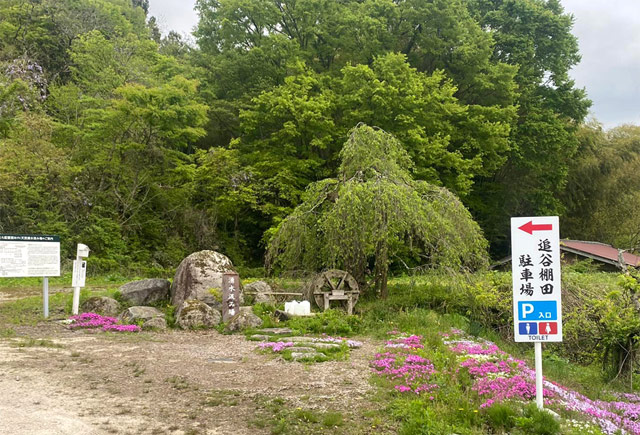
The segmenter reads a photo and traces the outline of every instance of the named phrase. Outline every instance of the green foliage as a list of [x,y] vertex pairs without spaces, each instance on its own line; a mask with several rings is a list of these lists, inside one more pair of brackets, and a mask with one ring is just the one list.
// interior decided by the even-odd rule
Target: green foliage
[[525,434],[532,435],[554,435],[560,433],[560,424],[553,415],[543,410],[539,410],[535,404],[531,404],[524,408],[524,416],[515,418],[517,427],[521,428]]
[[[291,2],[268,0],[198,0],[197,48],[190,45],[173,31],[163,38],[145,0],[4,0],[0,6],[0,230],[4,232],[48,232],[62,235],[65,257],[79,240],[90,245],[94,254],[88,266],[96,272],[125,268],[144,274],[166,273],[191,251],[214,248],[228,254],[235,263],[254,268],[262,262],[265,247],[287,215],[315,192],[308,185],[328,178],[339,179],[342,139],[360,122],[375,125],[396,136],[413,162],[410,177],[449,189],[464,201],[482,227],[493,252],[506,252],[508,216],[558,213],[567,206],[570,233],[630,247],[637,246],[638,195],[630,186],[637,181],[636,134],[630,127],[613,133],[605,140],[616,146],[590,148],[577,130],[589,107],[584,91],[576,89],[567,72],[579,61],[576,38],[571,35],[572,19],[556,0],[419,0],[310,0]],[[389,256],[391,270],[425,265],[424,255],[442,255],[442,245],[427,248],[399,235],[389,247],[403,251]],[[451,215],[460,210],[458,202],[439,189],[426,188],[418,193],[452,205]],[[361,270],[376,268],[372,255],[355,266]],[[350,199],[367,202],[372,198],[355,188]]]
[[331,309],[316,314],[312,316],[304,317],[294,317],[287,322],[287,326],[299,334],[326,334],[336,336],[350,336],[359,332],[361,321],[358,316],[349,316],[340,311]]
[[409,171],[411,159],[395,138],[387,133],[362,125],[353,130],[341,153],[342,162],[338,172],[338,179],[328,179],[312,184],[306,192],[304,202],[280,224],[270,244],[267,259],[268,266],[294,270],[300,268],[315,270],[323,268],[343,268],[353,274],[359,281],[363,281],[370,260],[373,264],[376,284],[382,295],[386,296],[387,274],[390,262],[397,257],[403,262],[429,258],[428,265],[454,268],[479,267],[487,262],[484,256],[485,242],[476,224],[456,197],[445,189],[413,180]]
[[[567,215],[565,221],[565,228],[570,237],[581,240],[595,240],[606,243],[625,249],[637,250],[640,245],[640,235],[637,230],[640,223],[640,196],[638,192],[640,188],[640,128],[635,126],[622,126],[605,132],[599,124],[592,123],[582,127],[579,133],[579,148],[576,158],[572,164],[568,182],[562,198],[567,205]],[[590,183],[584,183],[584,179],[589,179]]]
[[494,403],[492,406],[487,408],[484,412],[488,422],[491,427],[504,431],[508,433],[515,426],[517,413],[514,409],[513,403]]
[[[279,398],[261,398],[258,402],[258,408],[254,419],[250,425],[261,429],[270,428],[270,434],[317,434],[350,433],[354,426],[351,421],[347,420],[341,412],[329,410],[327,411],[321,411],[299,407],[294,408],[283,399]],[[347,431],[341,430],[344,425]]]
[[610,371],[612,377],[616,377],[624,372],[630,371],[633,365],[640,340],[640,305],[638,301],[640,286],[636,278],[630,275],[622,275],[619,284],[622,290],[616,290],[607,294],[605,299],[598,301],[595,308],[601,315],[598,321],[598,326],[601,343],[604,349],[604,364]]

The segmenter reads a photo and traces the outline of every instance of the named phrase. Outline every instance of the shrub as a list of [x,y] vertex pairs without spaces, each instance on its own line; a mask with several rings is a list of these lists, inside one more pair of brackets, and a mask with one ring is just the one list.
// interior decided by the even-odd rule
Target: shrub
[[523,417],[516,418],[516,425],[527,434],[534,435],[554,435],[560,433],[560,423],[548,412],[543,410],[539,410],[535,404],[530,404],[525,408]]
[[348,336],[359,332],[361,324],[360,317],[352,315],[347,315],[340,311],[331,309],[323,312],[318,313],[314,316],[304,317],[294,317],[286,323],[290,328],[302,334],[307,334],[311,333],[318,334],[324,334]]

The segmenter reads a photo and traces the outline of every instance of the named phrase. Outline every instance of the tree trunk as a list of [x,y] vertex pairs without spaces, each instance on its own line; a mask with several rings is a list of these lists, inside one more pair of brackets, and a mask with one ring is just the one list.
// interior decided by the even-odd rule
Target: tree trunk
[[388,294],[387,278],[388,276],[388,246],[383,242],[379,242],[376,250],[375,269],[375,283],[376,291],[379,291],[380,297],[383,299],[387,298]]

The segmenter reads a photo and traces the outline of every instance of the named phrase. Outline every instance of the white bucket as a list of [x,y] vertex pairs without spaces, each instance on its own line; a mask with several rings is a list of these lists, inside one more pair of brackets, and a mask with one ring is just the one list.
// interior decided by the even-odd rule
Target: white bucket
[[309,301],[304,301],[300,302],[293,300],[295,301],[287,302],[285,304],[285,313],[298,316],[310,315],[310,305]]

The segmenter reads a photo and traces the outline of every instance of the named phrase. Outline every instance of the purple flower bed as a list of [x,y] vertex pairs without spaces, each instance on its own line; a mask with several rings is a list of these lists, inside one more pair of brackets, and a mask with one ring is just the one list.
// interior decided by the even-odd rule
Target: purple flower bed
[[118,324],[118,319],[111,317],[104,316],[94,313],[83,313],[79,315],[71,316],[70,319],[72,322],[69,326],[70,329],[96,329],[100,328],[104,331],[123,332],[138,332],[142,329],[136,325],[128,325]]
[[272,351],[278,353],[282,351],[287,348],[295,346],[293,342],[264,342],[266,343],[262,343],[258,344],[258,348],[262,350],[270,349]]
[[[526,362],[514,358],[499,349],[495,344],[488,341],[479,342],[463,338],[463,331],[456,331],[449,334],[441,334],[446,338],[454,337],[449,341],[445,341],[451,351],[459,355],[461,369],[466,369],[474,380],[473,389],[484,401],[480,407],[486,407],[507,400],[531,401],[535,399],[535,371],[527,366]],[[619,401],[610,401],[592,400],[583,395],[548,380],[543,380],[543,393],[546,405],[562,410],[575,411],[580,413],[588,420],[600,427],[601,431],[606,434],[625,433],[640,435],[640,396],[633,394],[618,394]]]
[[[383,351],[377,354],[370,364],[375,375],[383,377],[391,381],[395,392],[417,395],[424,394],[430,400],[434,400],[435,392],[440,388],[436,376],[453,376],[465,370],[473,381],[471,388],[477,395],[481,402],[480,408],[486,408],[505,401],[531,402],[535,400],[535,372],[523,361],[512,357],[490,341],[468,337],[463,331],[453,329],[450,333],[440,333],[449,351],[456,355],[456,367],[440,374],[427,357],[429,353],[422,343],[422,336],[404,335],[397,331],[392,331]],[[548,380],[543,381],[543,394],[547,406],[560,412],[569,411],[580,413],[586,422],[598,426],[603,433],[611,435],[618,433],[640,435],[640,395],[627,393],[616,393],[614,401],[592,400],[583,395]],[[576,420],[567,420],[568,424],[574,424]]]
[[395,384],[394,389],[402,393],[411,393],[416,394],[429,393],[439,388],[437,384],[433,382],[433,375],[437,373],[431,361],[418,354],[424,347],[421,343],[422,336],[411,335],[413,336],[400,336],[387,341],[385,346],[386,352],[376,354],[375,359],[370,363],[375,375],[387,378]]

